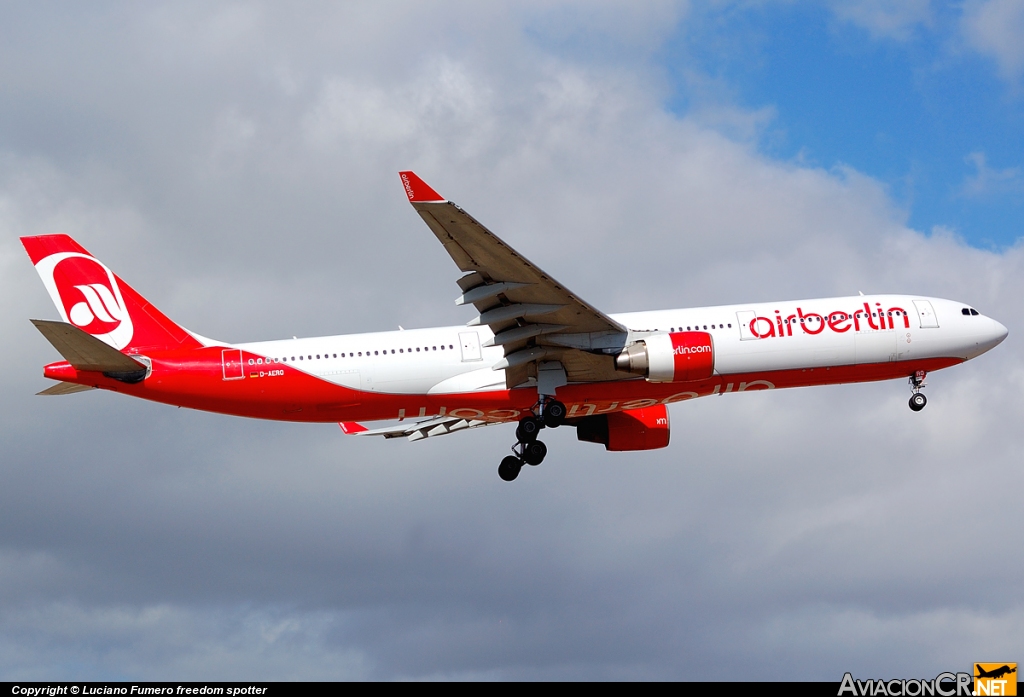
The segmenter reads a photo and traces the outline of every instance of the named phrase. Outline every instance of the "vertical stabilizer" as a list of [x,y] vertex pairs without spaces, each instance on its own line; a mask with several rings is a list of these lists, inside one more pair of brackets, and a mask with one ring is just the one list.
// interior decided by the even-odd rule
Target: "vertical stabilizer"
[[64,322],[69,323],[120,351],[126,351],[201,347],[200,342],[162,313],[70,237],[60,234],[20,238]]

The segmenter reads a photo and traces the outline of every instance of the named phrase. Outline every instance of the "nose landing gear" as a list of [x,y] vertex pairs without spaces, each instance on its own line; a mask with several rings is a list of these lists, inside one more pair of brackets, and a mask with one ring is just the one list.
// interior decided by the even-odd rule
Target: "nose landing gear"
[[513,447],[513,455],[506,456],[501,462],[498,468],[499,477],[505,481],[512,481],[517,478],[524,464],[535,466],[541,464],[547,453],[547,445],[536,439],[541,429],[546,427],[553,428],[560,426],[564,421],[567,412],[564,404],[556,400],[550,399],[538,404],[534,409],[538,415],[524,417],[519,423],[516,430],[517,443]]
[[909,404],[910,409],[917,412],[921,411],[927,404],[927,398],[920,390],[926,386],[924,380],[926,376],[926,372],[922,370],[918,370],[908,379],[913,393],[910,399]]

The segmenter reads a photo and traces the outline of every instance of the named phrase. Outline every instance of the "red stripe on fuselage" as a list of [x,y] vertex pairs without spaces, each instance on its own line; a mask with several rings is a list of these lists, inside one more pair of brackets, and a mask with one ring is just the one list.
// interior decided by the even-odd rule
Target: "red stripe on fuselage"
[[[152,373],[144,382],[132,385],[110,379],[99,373],[77,373],[64,363],[51,365],[67,380],[172,405],[251,418],[303,422],[367,421],[444,415],[494,421],[518,420],[537,401],[534,388],[439,395],[379,393],[346,388],[283,363],[248,364],[249,359],[265,361],[265,357],[242,351],[243,377],[225,380],[221,346],[190,350],[146,353],[152,361]],[[602,383],[572,384],[558,389],[558,398],[566,404],[570,417],[649,407],[722,393],[904,378],[918,370],[933,371],[963,362],[958,358],[933,358],[924,360],[759,372],[722,376],[686,383],[652,383],[642,379]]]

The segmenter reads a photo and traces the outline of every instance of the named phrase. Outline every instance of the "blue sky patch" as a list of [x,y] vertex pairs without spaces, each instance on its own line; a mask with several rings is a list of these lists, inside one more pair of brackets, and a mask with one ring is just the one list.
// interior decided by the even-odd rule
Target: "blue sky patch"
[[751,112],[768,106],[775,113],[757,135],[759,148],[769,156],[827,168],[846,164],[887,184],[894,200],[908,212],[908,225],[926,233],[936,226],[949,227],[975,247],[1006,248],[1024,235],[1024,90],[1019,79],[1003,74],[995,60],[972,49],[964,37],[964,19],[959,9],[929,7],[923,21],[911,22],[881,34],[869,24],[844,20],[826,6],[802,3],[721,9],[695,13],[684,20],[658,56],[675,89],[668,107],[683,115],[708,100],[726,100]]

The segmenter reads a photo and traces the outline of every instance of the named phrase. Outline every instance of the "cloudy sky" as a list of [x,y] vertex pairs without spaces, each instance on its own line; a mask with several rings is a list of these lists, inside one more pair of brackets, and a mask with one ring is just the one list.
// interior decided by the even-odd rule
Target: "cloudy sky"
[[[522,2],[6,4],[0,11],[0,406],[0,679],[715,679],[839,679],[847,669],[859,677],[927,677],[982,661],[1024,661],[1022,466],[1024,354],[1017,337],[1024,325],[1024,6],[1019,0],[752,2]],[[514,436],[502,426],[414,444],[346,438],[336,426],[265,423],[170,408],[97,392],[41,399],[41,367],[58,356],[27,320],[57,315],[17,239],[21,234],[70,233],[177,321],[203,335],[238,341],[463,323],[473,313],[454,306],[456,269],[405,200],[396,171],[415,171],[585,298],[608,312],[872,292],[920,293],[962,299],[1009,326],[1010,338],[988,356],[929,377],[928,409],[912,414],[903,382],[746,394],[673,406],[671,447],[650,453],[610,454],[563,429],[551,433],[549,459],[509,486],[494,471]]]

